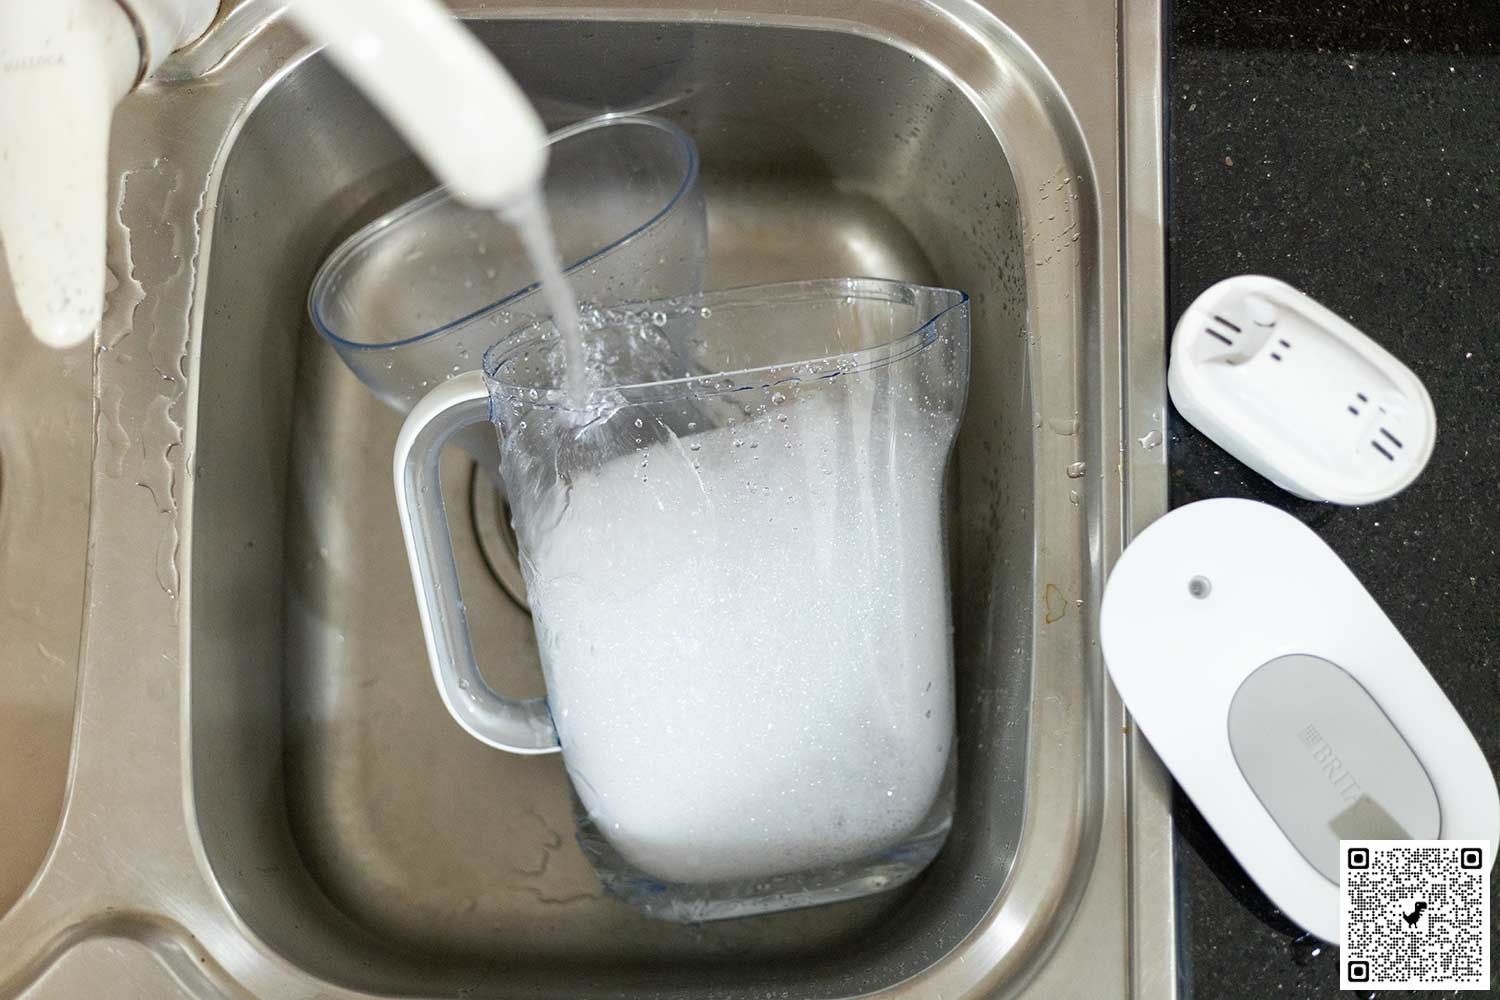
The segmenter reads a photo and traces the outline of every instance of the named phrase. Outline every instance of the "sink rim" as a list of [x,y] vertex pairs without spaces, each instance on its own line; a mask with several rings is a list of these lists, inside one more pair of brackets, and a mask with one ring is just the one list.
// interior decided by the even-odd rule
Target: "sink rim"
[[[999,136],[1022,192],[1051,165],[1064,164],[1093,191],[1080,210],[1101,209],[1086,229],[1101,242],[1087,255],[1099,272],[1092,282],[1028,267],[1028,322],[1052,311],[1070,314],[1079,330],[1094,325],[1098,341],[1079,333],[1076,346],[1099,352],[1098,386],[1074,372],[1100,433],[1084,460],[1098,472],[1086,481],[1094,519],[1087,534],[1059,526],[1068,513],[1068,480],[1037,482],[1037,549],[1070,554],[1058,567],[1069,572],[1044,581],[1065,595],[1097,599],[1104,568],[1118,552],[1121,539],[1164,510],[1164,455],[1119,457],[1127,432],[1162,409],[1161,378],[1150,373],[1151,351],[1160,364],[1160,296],[1128,296],[1124,311],[1132,332],[1122,345],[1109,287],[1116,268],[1114,236],[1123,236],[1126,271],[1151,277],[1153,260],[1161,260],[1159,103],[1129,99],[1123,114],[1141,130],[1156,131],[1154,149],[1144,140],[1130,143],[1115,160],[1154,166],[1154,170],[1097,172],[1078,118],[1060,85],[1027,44],[1043,31],[1014,33],[1001,24],[964,22],[962,3],[926,3],[919,8],[882,0],[831,5],[818,15],[789,14],[768,2],[744,4],[740,10],[721,12],[669,0],[650,8],[630,3],[561,3],[521,9],[460,4],[460,14],[490,18],[575,18],[604,21],[637,20],[753,21],[860,33],[922,58],[958,85],[994,128],[1002,125],[972,84],[915,42],[920,29],[949,19],[961,22],[960,40],[997,47],[1028,72],[985,82],[1029,103],[1010,107],[1050,126],[1037,133],[1056,139],[1056,148],[1009,148]],[[0,924],[0,954],[28,954],[65,947],[67,935],[46,931],[80,924],[90,914],[123,903],[191,928],[206,954],[222,961],[231,978],[278,992],[294,983],[323,985],[333,995],[362,996],[317,979],[273,953],[235,913],[217,883],[201,839],[192,802],[192,755],[188,696],[192,673],[186,637],[190,619],[190,586],[173,595],[141,595],[113,609],[92,605],[85,631],[74,747],[67,801],[58,838],[31,889]],[[1131,857],[1124,878],[1137,881],[1129,895],[1131,949],[1171,958],[1171,947],[1163,948],[1134,905],[1147,901],[1152,912],[1163,912],[1159,888],[1167,886],[1165,912],[1170,913],[1170,845],[1165,783],[1139,738],[1111,739],[1124,718],[1090,643],[1091,619],[1086,613],[1058,618],[1071,621],[1068,635],[1035,631],[1032,674],[1061,675],[1038,664],[1078,665],[1077,685],[1070,706],[1052,705],[1034,689],[1031,709],[1037,733],[1049,726],[1072,737],[1028,754],[1027,770],[1032,776],[1083,757],[1086,777],[1103,789],[1091,809],[1076,802],[1029,802],[1012,871],[991,909],[960,946],[896,989],[963,991],[1026,982],[1068,929],[1069,919],[1099,885],[1095,873],[1118,866],[1119,858],[1099,858],[1107,818],[1111,832],[1125,832],[1122,814],[1128,809],[1130,842],[1143,848]],[[190,257],[194,266],[159,289],[136,286],[142,300],[154,296],[182,310],[182,358],[194,388],[201,338],[205,270],[195,265],[211,247],[213,217],[203,206],[216,204],[226,155],[250,111],[309,51],[281,24],[272,24],[247,42],[228,45],[244,58],[217,65],[208,76],[219,81],[240,74],[260,80],[250,95],[219,94],[212,114],[195,109],[208,128],[178,141],[189,148],[188,162],[202,165],[204,182],[197,206],[197,243]],[[133,790],[165,811],[122,824],[127,831],[160,830],[166,818],[174,840],[150,868],[159,885],[101,873],[113,828],[85,815],[118,784],[114,754],[123,749],[135,758],[155,761],[165,773]],[[155,648],[172,661],[172,674],[160,689],[135,696],[134,705],[175,724],[153,741],[109,740],[108,734],[121,728],[101,706],[130,707],[121,679],[105,677],[109,648],[127,640],[144,652]],[[95,506],[90,523],[90,544],[115,545],[135,530],[153,527],[163,512],[127,502],[128,490],[98,471],[96,458]],[[1132,71],[1160,85],[1159,56],[1142,24],[1160,24],[1157,4],[1133,5],[1120,19],[1127,42],[1147,51],[1124,57],[1122,96],[1131,94]],[[197,392],[188,392],[176,483],[181,499],[173,514],[180,540],[176,557],[190,580],[192,475],[179,463],[195,447]],[[146,126],[117,142],[116,163],[124,173],[146,169],[155,145],[169,138]],[[144,392],[142,373],[113,366],[101,355],[99,384],[119,383],[142,416],[158,397]],[[1063,467],[1076,459],[1076,450],[1058,436],[1036,433],[1037,467]],[[124,568],[106,553],[90,567],[91,602],[111,579],[125,579]],[[1093,721],[1071,728],[1039,713],[1079,707]],[[89,892],[65,900],[47,888],[86,875]],[[136,309],[110,309],[118,340],[132,332]],[[1105,775],[1125,767],[1132,776],[1131,790],[1105,788]],[[12,961],[0,960],[0,985],[27,978]],[[132,276],[131,262],[116,260],[120,221],[116,216],[110,261]],[[143,125],[152,123],[154,111],[141,99],[134,106]],[[170,107],[175,95],[166,87],[146,94]],[[1118,211],[1117,201],[1129,208],[1155,204],[1156,214]],[[215,37],[196,44],[198,52],[227,40]],[[1033,360],[1044,373],[1048,364],[1033,345]],[[30,948],[8,949],[9,942],[30,942]],[[1116,183],[1124,183],[1123,199],[1111,193]],[[1043,607],[1048,595],[1037,593],[1033,605]],[[135,614],[147,620],[137,628],[129,627]],[[1043,838],[1052,828],[1065,831],[1061,837]],[[231,15],[220,26],[241,28]],[[1035,649],[1048,640],[1050,657]],[[987,961],[964,962],[974,952]],[[1008,11],[1014,24],[1025,12]],[[1044,24],[1048,12],[1030,14]],[[189,64],[195,51],[177,57]],[[1045,785],[1028,777],[1029,789]],[[1141,896],[1149,884],[1155,898]],[[1101,743],[1091,756],[1087,744]],[[154,531],[137,532],[154,541]]]

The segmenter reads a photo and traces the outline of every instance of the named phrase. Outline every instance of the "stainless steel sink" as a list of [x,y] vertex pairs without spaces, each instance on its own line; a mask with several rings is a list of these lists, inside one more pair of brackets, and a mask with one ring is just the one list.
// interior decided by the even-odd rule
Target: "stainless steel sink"
[[4,263],[0,263],[0,402],[0,637],[0,789],[0,914],[15,902],[42,864],[62,810],[68,766],[84,588],[89,505],[89,472],[93,421],[91,355],[86,348],[59,354],[40,347],[20,324]]
[[[13,304],[0,300],[0,335],[9,358],[0,446],[0,611],[21,623],[0,660],[0,738],[32,749],[32,767],[0,749],[0,796],[14,788],[25,818],[20,838],[0,848],[0,995],[66,996],[80,984],[147,983],[140,995],[299,997],[425,996],[1170,996],[1176,991],[1166,784],[1107,684],[1093,634],[1102,577],[1127,536],[1165,508],[1163,450],[1142,444],[1163,406],[1158,4],[886,1],[631,4],[478,5],[462,11],[556,125],[605,110],[646,110],[678,120],[700,143],[710,215],[710,286],[852,274],[945,283],[973,295],[973,380],[956,462],[952,540],[960,715],[958,816],[943,855],[910,887],[855,903],[696,927],[649,921],[601,892],[572,836],[572,807],[558,758],[511,757],[479,745],[450,722],[430,681],[396,520],[388,465],[399,418],[372,399],[308,325],[303,303],[321,257],[357,226],[432,182],[374,110],[260,0],[249,0],[122,107],[114,129],[110,306],[93,360],[27,347]],[[482,548],[499,538],[495,506],[468,461],[452,455],[446,475],[464,589],[492,684],[514,694],[541,693],[529,617],[495,580]]]

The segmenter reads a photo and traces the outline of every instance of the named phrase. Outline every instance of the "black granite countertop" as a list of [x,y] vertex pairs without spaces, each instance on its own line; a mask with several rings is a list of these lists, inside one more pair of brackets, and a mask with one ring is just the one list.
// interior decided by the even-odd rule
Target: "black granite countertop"
[[[1172,323],[1199,292],[1223,277],[1252,271],[1288,280],[1345,317],[1407,363],[1427,385],[1439,416],[1436,449],[1426,472],[1412,487],[1389,501],[1359,509],[1300,502],[1253,474],[1172,413],[1170,449],[1173,506],[1212,496],[1247,496],[1283,507],[1314,527],[1364,582],[1462,713],[1495,769],[1500,763],[1500,500],[1500,190],[1500,3],[1377,2],[1328,5],[1295,0],[1241,6],[1218,0],[1178,0],[1168,12],[1169,292]],[[1337,950],[1304,938],[1256,889],[1180,792],[1176,804],[1184,996],[1216,1000],[1354,996],[1338,992]],[[1430,995],[1387,992],[1382,997]]]

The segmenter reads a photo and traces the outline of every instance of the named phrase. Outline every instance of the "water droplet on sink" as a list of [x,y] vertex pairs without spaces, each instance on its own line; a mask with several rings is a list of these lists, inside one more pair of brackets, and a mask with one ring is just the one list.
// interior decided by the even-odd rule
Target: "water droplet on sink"
[[1081,478],[1085,475],[1086,469],[1086,464],[1081,461],[1073,463],[1067,467],[1066,471],[1067,477],[1075,479]]
[[1324,943],[1313,935],[1305,932],[1290,943],[1289,949],[1293,962],[1299,966],[1307,967],[1324,952],[1326,947]]
[[1148,432],[1138,439],[1139,444],[1144,448],[1148,450],[1156,448],[1161,444],[1163,439],[1160,431],[1153,429]]

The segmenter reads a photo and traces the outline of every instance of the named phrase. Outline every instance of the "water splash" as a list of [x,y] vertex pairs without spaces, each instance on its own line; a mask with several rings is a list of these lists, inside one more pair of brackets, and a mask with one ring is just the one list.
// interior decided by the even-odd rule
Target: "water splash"
[[[150,497],[160,523],[151,570],[160,589],[173,599],[178,594],[179,513],[191,314],[208,180],[194,193],[191,213],[183,213],[183,200],[191,194],[183,185],[183,173],[165,157],[156,157],[149,165],[125,171],[119,180],[110,221],[114,282],[99,339],[100,349],[96,364],[96,392],[101,402],[98,435],[103,473],[116,478],[129,475]],[[138,330],[145,333],[144,349],[120,350]]]
[[122,415],[123,391],[118,385],[109,385],[99,394],[98,425],[96,432],[96,450],[105,474],[117,478],[123,475],[125,460],[131,446],[131,439],[125,427]]
[[1065,418],[1051,417],[1047,418],[1047,425],[1052,431],[1060,436],[1069,437],[1076,435],[1079,427],[1079,419],[1075,416]]
[[118,274],[114,267],[106,266],[106,307],[98,339],[100,352],[105,352],[117,348],[133,331],[135,309],[145,297],[145,290],[136,276],[128,225],[124,221],[124,206],[134,172],[128,171],[120,177],[115,201],[109,220],[112,231],[109,246],[117,248],[122,258]]
[[1292,960],[1296,965],[1304,967],[1311,965],[1327,950],[1327,945],[1310,933],[1304,933],[1293,940],[1288,946]]
[[578,305],[572,289],[562,272],[561,261],[545,206],[538,191],[531,191],[502,215],[502,220],[513,224],[539,277],[542,294],[561,337],[565,360],[565,390],[570,401],[576,406],[582,406],[587,394],[587,383],[578,315]]
[[156,551],[155,576],[163,591],[174,598],[177,594],[179,581],[176,559],[179,537],[177,523],[178,499],[178,462],[182,448],[182,428],[173,415],[177,396],[158,395],[148,406],[142,438],[142,485],[147,485],[156,501],[162,525]]

